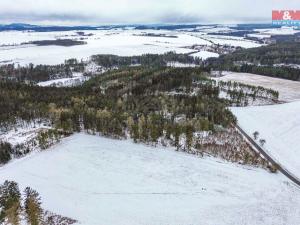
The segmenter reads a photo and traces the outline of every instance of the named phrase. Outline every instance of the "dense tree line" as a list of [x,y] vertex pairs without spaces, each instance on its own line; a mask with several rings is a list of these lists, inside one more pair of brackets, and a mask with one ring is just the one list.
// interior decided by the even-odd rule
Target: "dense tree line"
[[276,64],[300,64],[300,46],[298,42],[285,42],[256,48],[245,49],[239,50],[227,55],[223,55],[216,59],[210,59],[208,64],[215,69],[227,70],[230,71],[252,73],[268,76],[287,79],[291,80],[300,81],[300,69],[294,68],[287,66],[276,66]]
[[71,39],[57,39],[55,40],[48,40],[36,41],[32,41],[28,43],[22,43],[25,44],[32,44],[40,46],[61,46],[68,47],[72,46],[88,44],[86,42],[82,41],[75,40]]
[[26,66],[22,66],[13,64],[8,64],[6,65],[1,65],[0,68],[0,79],[5,80],[12,80],[20,82],[36,82],[45,81],[53,79],[72,77],[72,72],[70,67],[71,66],[67,64],[55,65],[57,66],[43,65],[36,65],[30,64]]
[[113,55],[96,55],[92,56],[92,61],[101,66],[108,68],[118,67],[118,68],[126,66],[138,65],[150,67],[148,66],[166,66],[168,62],[177,62],[181,63],[201,65],[202,61],[198,58],[195,58],[186,54],[177,54],[173,52],[167,52],[169,53],[161,54],[162,55],[156,54],[147,54],[139,56],[135,56],[125,57]]
[[263,46],[255,48],[243,49],[237,51],[231,54],[220,57],[227,61],[233,61],[231,62],[240,61],[245,61],[256,64],[266,65],[270,65],[283,63],[288,64],[300,64],[300,48],[299,43],[295,42],[287,42],[283,43],[280,43]]
[[281,78],[296,81],[300,81],[300,69],[293,68],[287,67],[264,66],[260,66],[244,64],[237,69],[233,69],[233,71],[240,72],[251,73],[263,75],[277,78]]

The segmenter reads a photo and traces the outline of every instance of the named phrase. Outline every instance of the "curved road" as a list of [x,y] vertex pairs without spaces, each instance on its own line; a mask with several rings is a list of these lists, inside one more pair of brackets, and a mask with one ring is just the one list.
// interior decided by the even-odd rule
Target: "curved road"
[[277,167],[278,170],[288,178],[300,187],[300,179],[290,172],[279,163],[263,149],[243,130],[240,126],[236,124],[235,126],[238,131],[257,149],[264,157],[266,159],[272,164]]

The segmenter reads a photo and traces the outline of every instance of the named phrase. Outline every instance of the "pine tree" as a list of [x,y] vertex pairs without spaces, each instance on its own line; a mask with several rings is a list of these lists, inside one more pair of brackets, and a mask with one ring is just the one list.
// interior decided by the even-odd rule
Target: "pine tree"
[[185,133],[186,135],[186,144],[187,150],[191,150],[192,144],[193,146],[193,141],[194,127],[192,125],[188,125],[187,124]]
[[180,141],[181,129],[180,125],[178,125],[176,124],[174,128],[175,145],[175,146],[177,149],[178,151],[180,147],[179,142]]
[[20,223],[21,203],[21,196],[18,185],[17,183],[9,181],[5,181],[5,183],[1,186],[0,187],[0,210],[1,208],[0,215],[0,222],[1,224],[6,220],[8,224],[17,225],[21,224]]
[[134,120],[133,119],[130,115],[127,119],[126,124],[129,132],[132,138],[134,136],[133,133]]
[[12,148],[11,144],[7,143],[0,142],[0,164],[5,163],[7,163],[11,158]]
[[40,225],[42,220],[42,215],[43,211],[41,207],[41,199],[36,191],[28,187],[27,187],[24,192],[25,192],[25,201],[24,205],[26,216],[27,222],[31,225]]
[[139,119],[138,123],[138,127],[139,135],[140,139],[145,141],[146,139],[147,141],[147,128],[146,119],[144,115],[142,115]]

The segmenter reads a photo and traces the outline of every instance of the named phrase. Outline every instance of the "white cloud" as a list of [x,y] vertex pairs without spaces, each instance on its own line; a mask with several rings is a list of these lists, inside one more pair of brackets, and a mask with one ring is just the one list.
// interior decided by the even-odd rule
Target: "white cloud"
[[0,0],[0,22],[4,23],[19,22],[63,24],[103,24],[116,23],[120,24],[131,23],[202,23],[213,22],[217,23],[256,22],[267,22],[271,20],[271,9],[300,9],[299,0],[291,0],[287,1],[277,0],[183,0],[13,0]]

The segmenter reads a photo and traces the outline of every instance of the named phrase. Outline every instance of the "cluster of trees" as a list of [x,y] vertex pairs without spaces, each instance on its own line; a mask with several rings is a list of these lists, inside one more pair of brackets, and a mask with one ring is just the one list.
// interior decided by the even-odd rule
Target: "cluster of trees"
[[293,68],[289,67],[266,66],[260,66],[245,64],[241,65],[243,66],[237,67],[233,67],[232,71],[239,72],[249,73],[258,74],[271,77],[280,78],[296,81],[300,81],[300,69]]
[[232,62],[239,61],[245,61],[256,64],[266,65],[281,64],[279,63],[290,64],[300,64],[300,48],[299,43],[295,42],[286,42],[284,43],[280,43],[263,46],[255,48],[242,49],[231,54],[227,56],[223,56],[223,58],[229,61],[230,59]]
[[41,198],[38,192],[29,187],[25,188],[23,195],[20,191],[19,187],[17,183],[12,181],[5,181],[0,187],[0,224],[18,225],[23,224],[26,220],[26,224],[31,225],[67,225],[76,223],[77,221],[72,219],[60,216],[49,212],[42,209],[41,202]]
[[254,65],[247,63],[242,63],[241,65],[237,65],[231,62],[225,62],[220,59],[216,60],[212,60],[214,64],[210,64],[211,68],[218,70],[230,71],[237,72],[246,73],[250,73],[277,78],[279,78],[296,81],[300,81],[300,69],[283,66],[280,67],[276,66],[268,66]]
[[249,104],[249,100],[253,100],[251,101],[254,102],[261,99],[270,101],[271,102],[277,102],[279,97],[279,92],[272,89],[265,88],[260,86],[254,86],[241,83],[228,81],[228,82],[224,81],[220,81],[219,80],[218,85],[222,91],[226,92],[228,97],[229,97],[233,104],[237,106],[246,106]]
[[133,36],[140,36],[153,37],[157,37],[172,38],[178,38],[178,36],[174,35],[161,34],[157,33],[144,33],[140,34],[133,34]]
[[17,182],[5,181],[3,185],[0,186],[0,223],[5,223],[13,225],[19,225],[21,221],[21,216],[24,212],[27,223],[31,225],[41,225],[43,216],[43,211],[41,207],[41,200],[38,193],[34,190],[28,187],[24,191],[24,202],[22,202],[22,197]]
[[47,130],[39,132],[38,137],[37,135],[37,139],[40,149],[42,149],[43,150],[48,148],[54,144],[58,142],[65,133],[63,133],[56,129],[47,129]]
[[35,83],[36,82],[45,81],[53,79],[72,77],[72,72],[71,68],[69,64],[64,64],[52,66],[48,65],[36,65],[30,64],[27,66],[23,66],[12,64],[8,64],[4,65],[0,65],[0,79],[3,80],[14,80],[20,82],[31,82]]
[[28,43],[40,46],[53,46],[51,45],[57,46],[61,46],[68,47],[72,46],[88,44],[86,42],[82,41],[75,40],[71,39],[58,39],[54,40],[50,40],[34,41]]
[[256,131],[253,133],[253,137],[256,142],[257,140],[260,141],[259,142],[262,147],[266,144],[266,140],[264,139],[259,139],[259,140],[258,139],[259,137],[259,133],[260,132]]
[[177,62],[181,63],[190,64],[201,65],[202,63],[201,59],[190,56],[186,54],[177,54],[174,52],[169,52],[161,55],[157,54],[147,54],[140,56],[131,56],[125,57],[113,55],[96,55],[92,56],[92,61],[96,63],[98,65],[107,68],[113,68],[115,67],[120,68],[126,66],[138,65],[145,66],[166,66],[168,62]]

